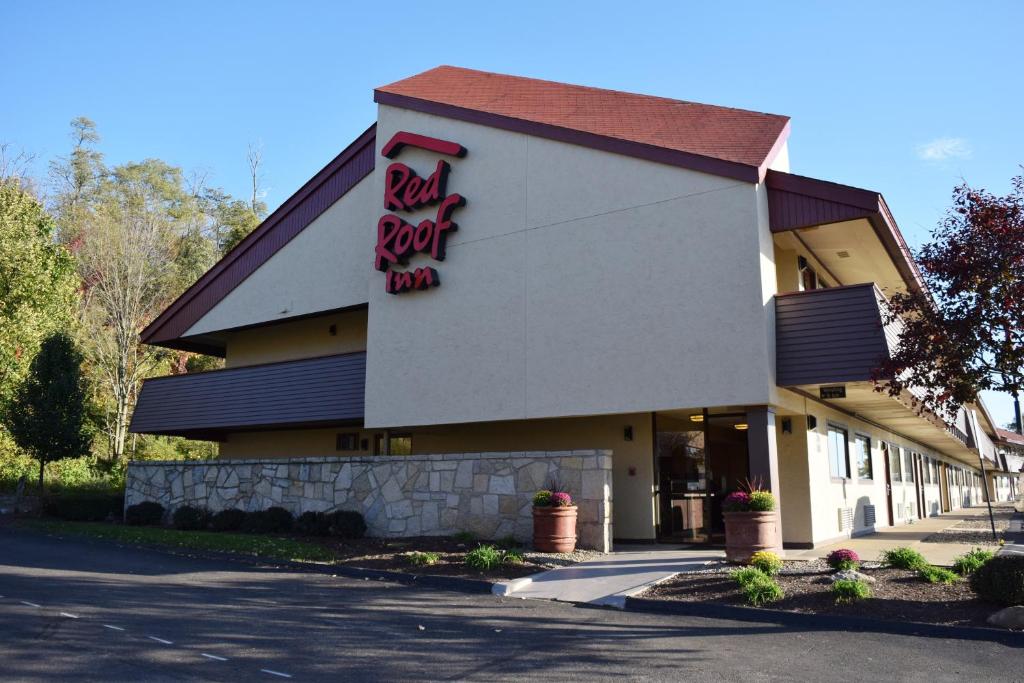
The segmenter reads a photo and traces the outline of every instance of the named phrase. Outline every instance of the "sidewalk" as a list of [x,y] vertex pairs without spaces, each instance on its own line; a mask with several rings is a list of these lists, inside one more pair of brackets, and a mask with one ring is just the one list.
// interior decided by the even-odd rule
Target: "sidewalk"
[[495,585],[494,593],[511,597],[554,600],[610,606],[622,608],[627,597],[641,591],[654,583],[666,580],[678,573],[703,569],[709,564],[724,561],[725,551],[682,547],[643,545],[628,550],[610,553],[595,559],[570,566],[551,570],[517,580]]
[[[978,543],[934,542],[924,542],[925,538],[965,521],[988,525],[988,508],[983,504],[975,507],[960,509],[940,516],[918,520],[912,524],[880,529],[872,534],[843,540],[821,547],[805,550],[787,550],[784,555],[787,560],[808,560],[822,558],[835,549],[846,548],[854,551],[864,560],[877,560],[883,551],[903,546],[908,546],[920,552],[929,563],[942,566],[951,566],[955,558],[978,546]],[[992,507],[997,514],[1006,511],[1006,504]],[[983,546],[994,551],[998,546]]]

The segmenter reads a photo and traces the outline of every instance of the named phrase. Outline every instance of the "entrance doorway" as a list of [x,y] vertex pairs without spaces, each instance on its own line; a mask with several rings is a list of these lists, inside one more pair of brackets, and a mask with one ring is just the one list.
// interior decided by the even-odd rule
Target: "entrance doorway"
[[683,416],[659,414],[655,416],[655,460],[657,475],[658,539],[664,541],[694,543],[724,543],[724,524],[721,507],[723,496],[738,489],[749,476],[746,414],[712,414],[704,411]]

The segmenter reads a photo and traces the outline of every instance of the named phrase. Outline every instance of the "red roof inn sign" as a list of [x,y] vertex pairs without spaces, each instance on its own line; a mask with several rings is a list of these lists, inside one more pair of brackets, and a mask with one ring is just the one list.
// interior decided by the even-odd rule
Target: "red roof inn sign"
[[[413,270],[394,270],[395,265],[406,266],[411,256],[417,253],[429,254],[436,261],[444,261],[447,235],[459,226],[450,218],[454,210],[465,205],[465,198],[456,193],[447,194],[446,183],[450,168],[446,161],[438,160],[432,174],[424,178],[419,176],[406,164],[394,162],[387,167],[385,174],[384,207],[388,212],[412,212],[426,206],[437,206],[435,218],[422,220],[414,226],[395,213],[387,213],[380,218],[377,228],[377,242],[375,248],[375,268],[385,273],[385,288],[388,293],[397,294],[411,290],[421,290],[441,284],[438,274],[434,267],[417,267]],[[406,132],[397,132],[382,149],[382,155],[390,159],[396,158],[405,147],[416,147],[447,156],[464,157],[466,149],[457,143]]]

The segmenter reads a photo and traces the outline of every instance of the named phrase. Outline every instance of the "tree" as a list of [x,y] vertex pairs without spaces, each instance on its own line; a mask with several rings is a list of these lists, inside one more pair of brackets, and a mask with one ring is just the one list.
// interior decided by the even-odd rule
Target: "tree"
[[78,228],[108,173],[103,163],[103,155],[94,148],[100,139],[95,123],[87,117],[81,116],[72,120],[70,124],[73,144],[71,153],[66,157],[60,157],[52,161],[49,168],[50,182],[55,200],[51,206],[52,213],[56,216],[61,240],[66,244],[72,244],[80,237]]
[[952,207],[917,256],[929,292],[897,293],[890,298],[887,323],[899,320],[904,329],[893,355],[877,372],[888,380],[878,387],[894,396],[910,389],[922,406],[939,414],[952,415],[960,406],[977,401],[981,389],[1008,393],[1014,397],[1016,409],[1015,430],[1021,431],[1020,395],[1024,386],[1024,174],[1013,179],[1011,193],[1001,197],[963,184],[954,189]]
[[82,357],[69,334],[57,332],[44,339],[39,352],[33,360],[28,375],[19,387],[7,411],[7,422],[17,444],[39,461],[39,489],[41,494],[46,462],[83,456],[89,452],[91,440],[87,415],[86,389],[81,370]]
[[17,178],[0,179],[0,332],[0,411],[9,400],[24,377],[44,338],[51,332],[71,326],[77,305],[79,283],[72,258],[66,249],[54,242],[54,222],[37,199],[23,187]]

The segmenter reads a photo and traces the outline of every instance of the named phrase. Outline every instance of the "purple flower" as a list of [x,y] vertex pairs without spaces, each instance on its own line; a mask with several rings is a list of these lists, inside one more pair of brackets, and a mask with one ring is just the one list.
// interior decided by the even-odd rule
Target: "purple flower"
[[572,499],[569,493],[563,492],[555,492],[551,494],[550,501],[550,505],[553,507],[568,507],[572,505]]
[[860,559],[855,551],[848,549],[838,549],[828,554],[825,561],[834,569],[840,570],[855,569],[859,566]]
[[736,491],[727,495],[724,499],[722,505],[724,510],[728,512],[744,512],[750,509],[751,498],[748,493],[741,491]]

